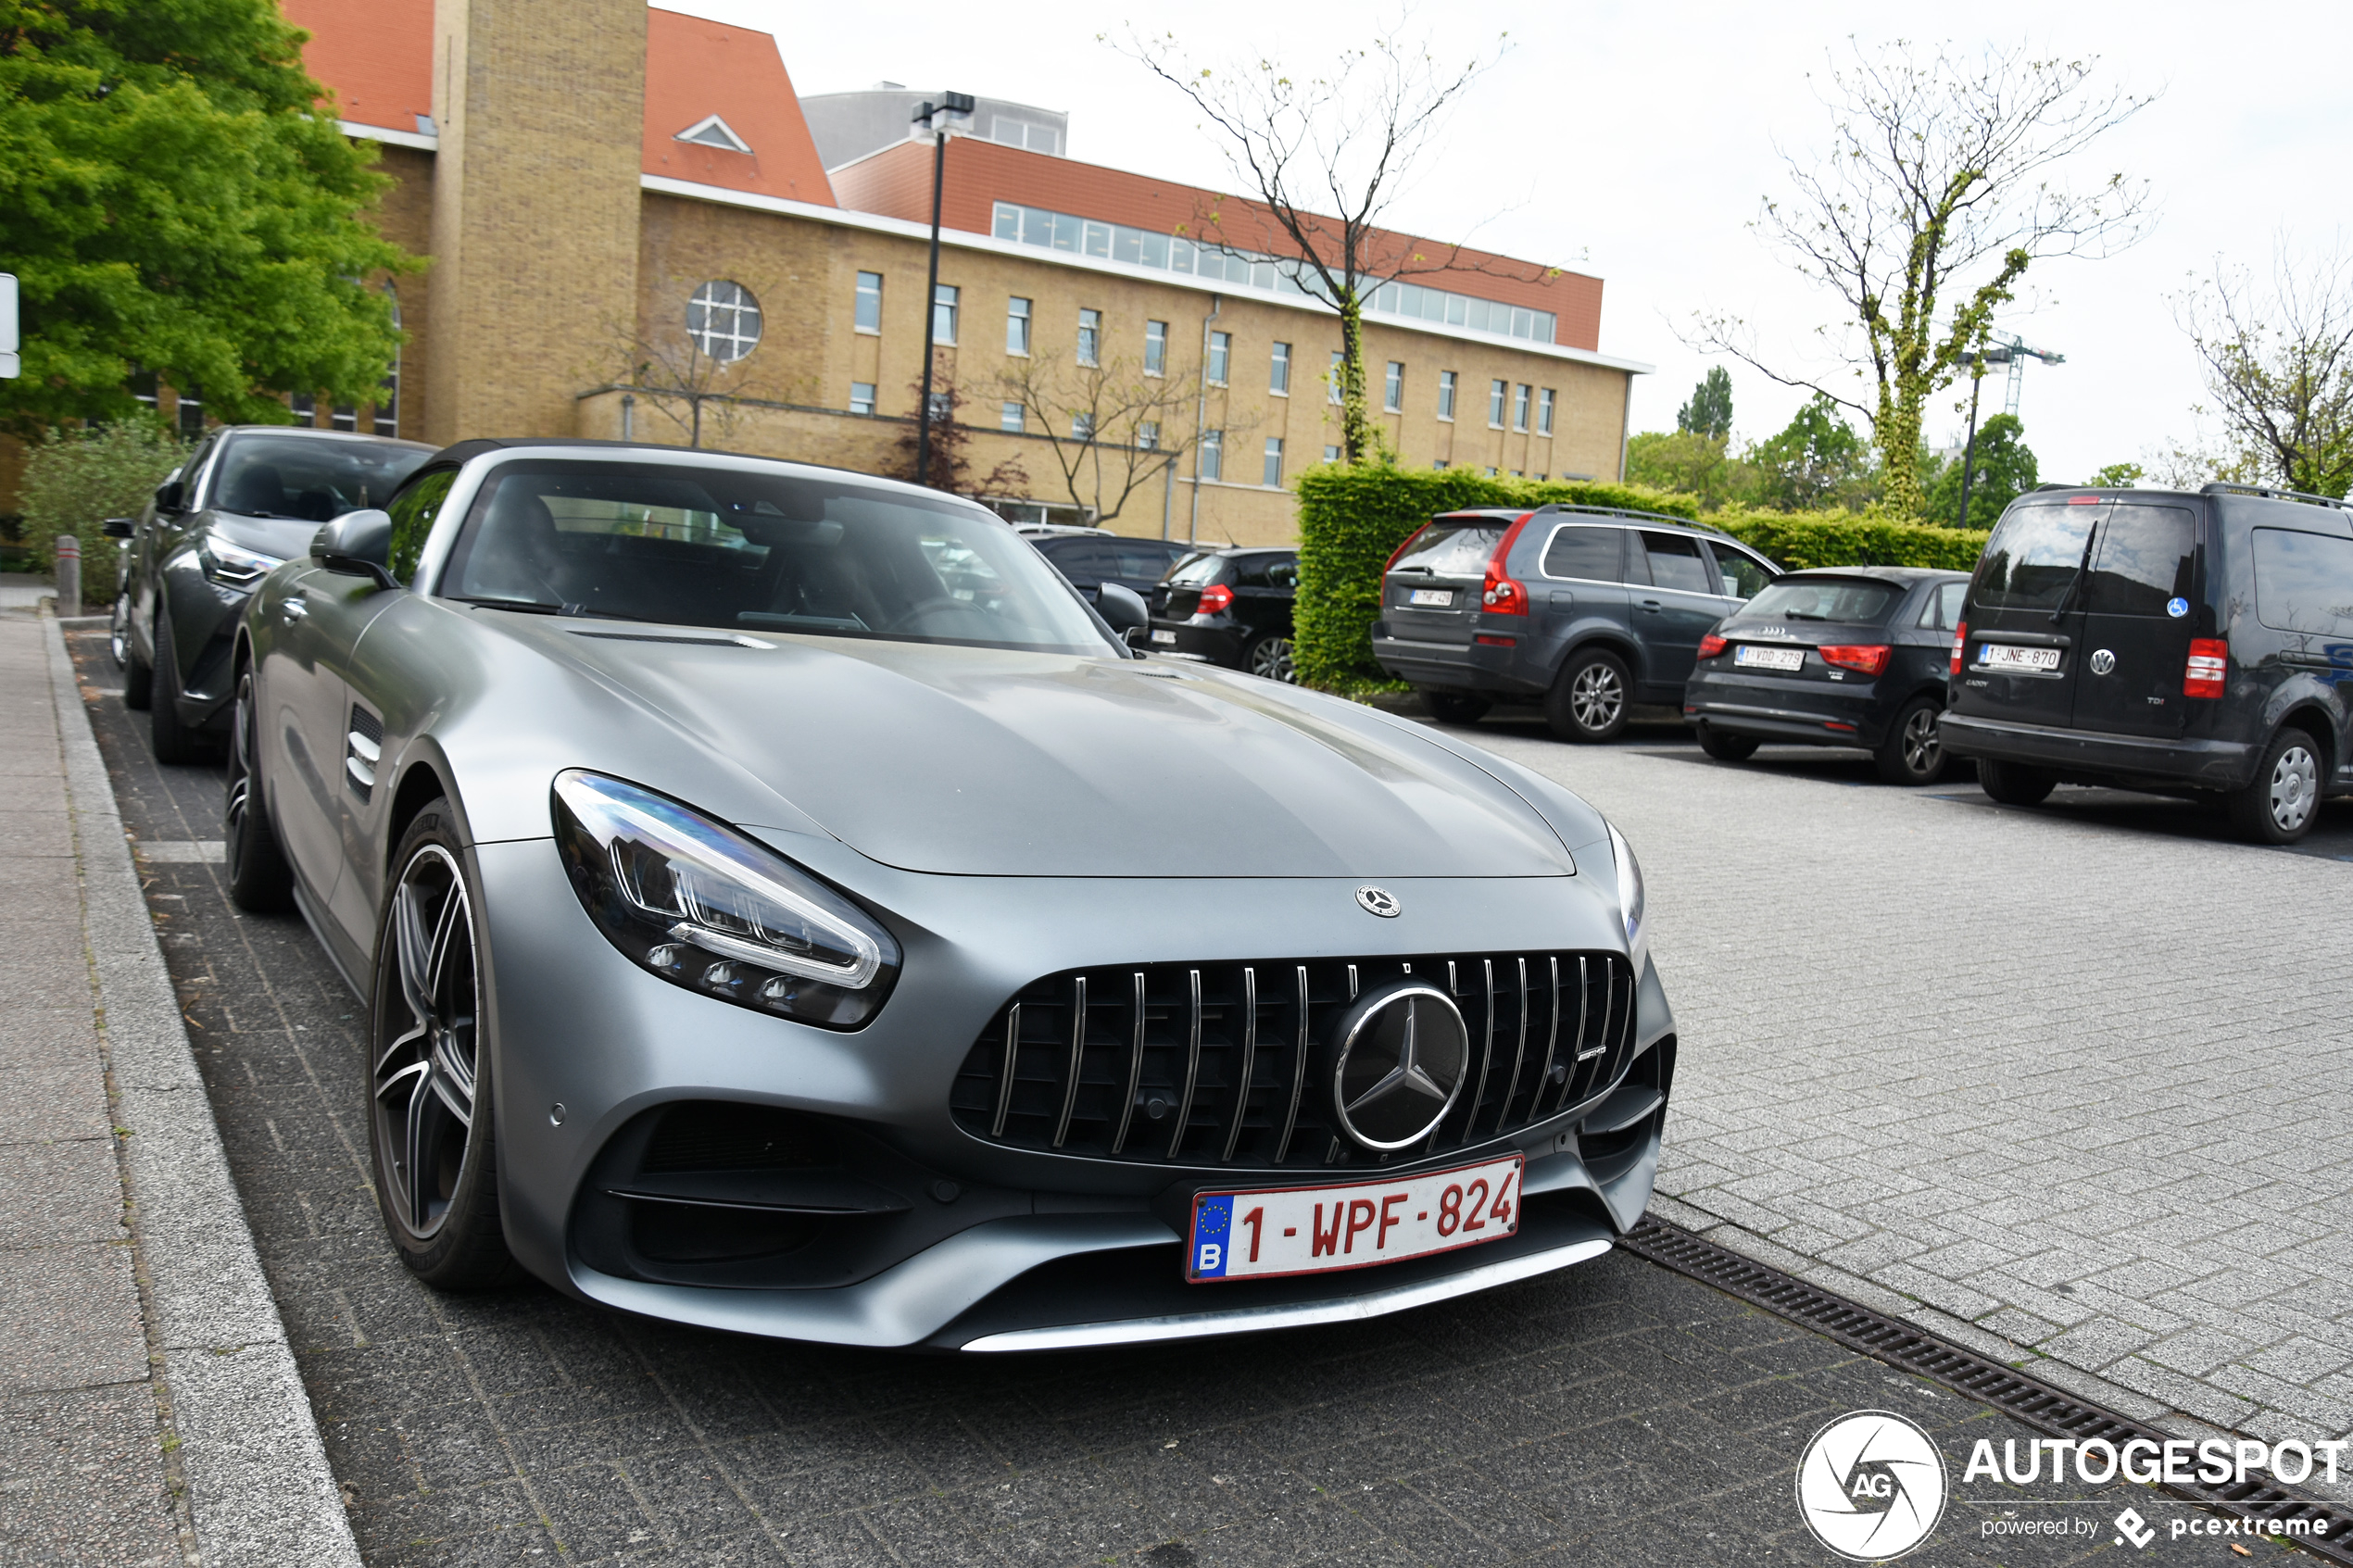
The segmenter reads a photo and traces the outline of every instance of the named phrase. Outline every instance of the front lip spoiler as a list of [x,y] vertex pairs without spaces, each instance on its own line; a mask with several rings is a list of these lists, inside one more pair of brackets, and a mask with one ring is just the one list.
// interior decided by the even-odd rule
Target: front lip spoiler
[[1095,1348],[1141,1342],[1202,1337],[1372,1319],[1515,1282],[1582,1262],[1612,1249],[1611,1240],[1595,1238],[1413,1284],[1334,1301],[1291,1305],[1248,1307],[1235,1310],[1012,1331],[984,1336],[962,1345],[963,1351],[986,1353]]

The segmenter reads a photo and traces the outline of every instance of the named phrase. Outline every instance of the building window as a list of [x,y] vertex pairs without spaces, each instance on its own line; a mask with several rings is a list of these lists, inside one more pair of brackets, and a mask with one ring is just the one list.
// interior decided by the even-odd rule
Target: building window
[[1270,377],[1270,393],[1282,395],[1288,395],[1290,371],[1290,344],[1283,342],[1277,342],[1272,345]]
[[316,402],[314,395],[307,393],[289,394],[288,406],[296,417],[295,423],[301,427],[313,427],[316,423]]
[[1004,401],[1000,407],[1000,429],[1009,433],[1021,433],[1025,429],[1025,405],[1018,401]]
[[1203,480],[1214,482],[1222,479],[1222,431],[1205,431],[1201,435],[1197,460],[1199,476]]
[[1073,414],[1071,424],[1071,439],[1091,443],[1094,435],[1094,424],[1093,416],[1090,412],[1081,411]]
[[1438,410],[1438,419],[1451,422],[1453,419],[1457,386],[1457,372],[1451,370],[1441,371]]
[[1540,391],[1538,408],[1538,430],[1540,434],[1549,437],[1554,433],[1554,424],[1555,393],[1554,389],[1546,388]]
[[1327,372],[1328,402],[1336,406],[1342,403],[1342,374],[1343,351],[1332,351]]
[[935,424],[952,423],[955,399],[952,392],[933,392],[929,396],[930,422]]
[[850,389],[849,410],[852,414],[872,415],[875,412],[875,384],[853,382]]
[[358,427],[358,415],[356,407],[351,405],[337,405],[332,408],[330,418],[330,428],[340,431],[356,432]]
[[1076,363],[1087,368],[1100,365],[1100,347],[1101,329],[1101,312],[1096,309],[1081,308],[1076,343]]
[[1324,460],[1328,463],[1340,461],[1341,455],[1341,447],[1335,444],[1326,444],[1323,449]]
[[1213,331],[1210,336],[1206,378],[1211,384],[1225,385],[1228,380],[1231,333]]
[[879,272],[861,271],[857,273],[854,316],[854,330],[860,333],[878,334],[881,329],[883,277]]
[[696,289],[686,310],[686,332],[698,349],[721,363],[731,363],[745,358],[758,345],[761,333],[761,312],[754,297],[738,284],[726,281],[711,281]]
[[1009,297],[1007,325],[1006,351],[1009,356],[1026,357],[1030,353],[1032,300],[1020,297]]
[[1402,362],[1387,361],[1384,387],[1384,411],[1402,412],[1403,388],[1405,367]]
[[1514,390],[1512,408],[1512,429],[1516,432],[1526,432],[1528,427],[1531,388],[1525,384],[1517,384]]
[[1158,450],[1159,445],[1160,424],[1155,420],[1142,420],[1138,423],[1136,445],[1139,449],[1149,451]]
[[[202,436],[205,427],[200,395],[196,388],[190,386],[179,390],[175,418],[178,430],[183,439],[193,441]],[[395,432],[384,428],[387,412],[386,404],[379,403],[376,411],[377,433],[391,434]],[[394,371],[387,375],[384,384],[389,387],[396,383],[397,353],[396,349]]]
[[933,338],[936,345],[953,346],[957,341],[956,336],[960,293],[958,286],[941,284],[935,287],[932,323]]
[[149,411],[159,409],[159,381],[156,371],[134,369],[128,384],[134,399]]
[[1283,440],[1277,437],[1268,437],[1265,442],[1262,480],[1262,484],[1267,487],[1279,487],[1282,481]]
[[1491,380],[1489,421],[1491,428],[1503,429],[1504,425],[1508,388],[1508,383],[1502,380]]
[[1432,468],[1436,470],[1443,470],[1448,469],[1450,465],[1448,460],[1443,458],[1433,459]]
[[1162,376],[1164,372],[1168,329],[1168,322],[1149,320],[1146,324],[1144,371],[1149,376]]
[[[396,346],[391,365],[380,384],[379,395],[372,411],[373,433],[384,436],[396,436],[398,433],[399,385],[401,371],[400,349]],[[391,324],[396,332],[402,325],[398,298],[393,284],[387,282],[382,285],[387,299]],[[183,393],[182,424],[183,434],[193,434],[186,411],[187,395]],[[201,427],[200,413],[195,425]]]
[[1494,478],[1499,476],[1499,470],[1493,466],[1487,466],[1484,470],[1485,477]]

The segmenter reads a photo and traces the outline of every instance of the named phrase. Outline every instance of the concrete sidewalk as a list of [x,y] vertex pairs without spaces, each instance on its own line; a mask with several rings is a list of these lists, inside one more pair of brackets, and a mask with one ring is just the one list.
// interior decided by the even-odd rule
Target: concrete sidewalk
[[224,1159],[58,628],[18,591],[0,608],[0,1341],[9,1348],[0,1377],[0,1562],[85,1564],[357,1564],[357,1553]]

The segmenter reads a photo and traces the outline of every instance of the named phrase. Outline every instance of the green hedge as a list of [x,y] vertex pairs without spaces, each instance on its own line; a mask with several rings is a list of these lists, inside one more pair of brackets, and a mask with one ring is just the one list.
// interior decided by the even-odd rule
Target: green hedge
[[[1296,656],[1302,682],[1325,689],[1346,691],[1388,682],[1372,656],[1369,632],[1379,612],[1382,568],[1397,546],[1435,514],[1471,508],[1558,504],[1624,508],[1699,521],[1695,496],[1614,483],[1492,480],[1469,470],[1408,470],[1371,464],[1318,465],[1299,476],[1300,587],[1295,614]],[[1738,511],[1713,513],[1704,521],[1791,568],[1854,564],[1896,564],[1971,569],[1982,546],[1984,533],[1919,526],[1875,512],[1802,514]]]

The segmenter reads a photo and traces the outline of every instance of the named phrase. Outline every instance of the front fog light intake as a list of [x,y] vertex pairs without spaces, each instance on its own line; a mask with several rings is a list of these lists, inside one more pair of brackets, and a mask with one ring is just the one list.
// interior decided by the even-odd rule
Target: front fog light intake
[[885,1001],[900,971],[900,948],[881,923],[841,895],[763,847],[669,798],[624,783],[575,770],[560,773],[553,787],[553,822],[570,882],[597,927],[631,960],[682,987],[752,1009],[836,1029],[856,1029],[867,1022]]

